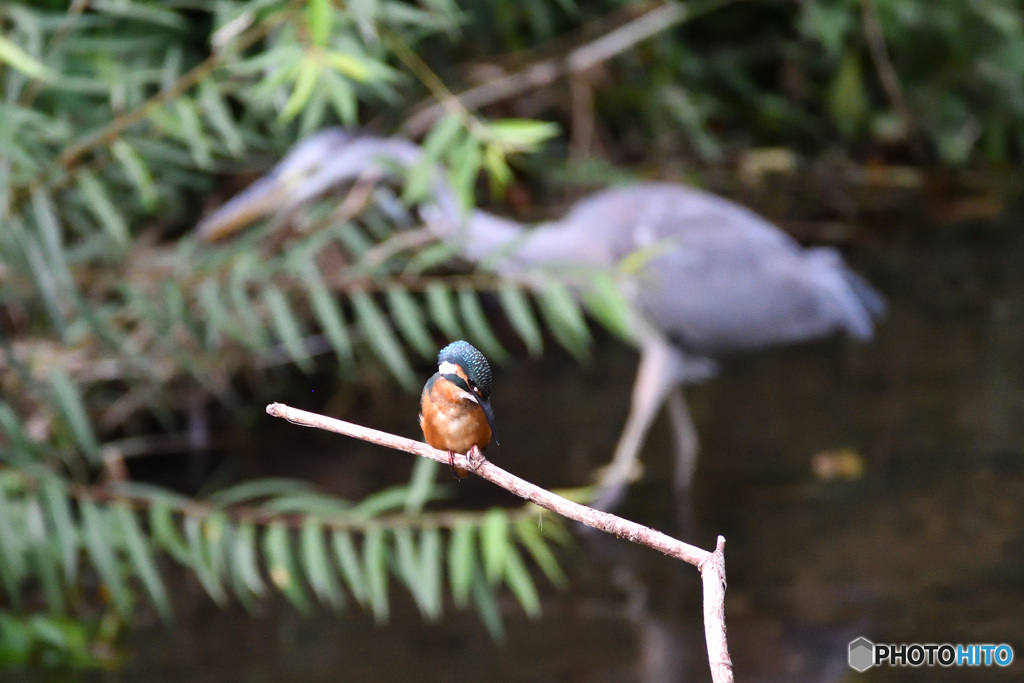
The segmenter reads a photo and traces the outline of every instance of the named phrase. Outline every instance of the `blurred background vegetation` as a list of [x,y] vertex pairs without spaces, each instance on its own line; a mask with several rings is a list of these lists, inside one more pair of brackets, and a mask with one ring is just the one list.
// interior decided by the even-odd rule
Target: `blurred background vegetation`
[[0,664],[115,665],[103,648],[141,608],[173,619],[164,573],[169,562],[184,566],[220,605],[235,599],[249,605],[276,589],[301,610],[318,601],[341,611],[350,601],[386,620],[390,576],[410,591],[425,618],[440,618],[443,604],[475,609],[496,638],[503,629],[493,592],[508,589],[531,616],[539,610],[534,574],[565,584],[557,553],[569,543],[564,529],[532,508],[448,511],[429,463],[417,464],[410,479],[352,501],[299,479],[165,481],[134,475],[135,462],[156,453],[189,453],[209,447],[211,423],[252,424],[268,401],[302,385],[308,372],[332,375],[341,394],[388,381],[415,392],[444,340],[467,337],[498,363],[514,353],[540,354],[549,339],[582,358],[592,340],[586,317],[620,332],[624,305],[604,278],[578,303],[558,276],[526,284],[463,268],[443,244],[405,240],[425,184],[413,174],[403,193],[378,187],[371,207],[359,215],[338,215],[334,201],[309,210],[216,244],[202,243],[191,231],[198,220],[279,158],[300,137],[331,124],[423,139],[429,159],[444,162],[465,203],[480,201],[529,213],[532,189],[660,175],[699,181],[718,170],[776,169],[838,157],[855,168],[997,171],[1019,167],[1024,140],[1024,0],[695,0],[683,2],[287,0],[217,1],[54,0],[0,5],[0,635]]

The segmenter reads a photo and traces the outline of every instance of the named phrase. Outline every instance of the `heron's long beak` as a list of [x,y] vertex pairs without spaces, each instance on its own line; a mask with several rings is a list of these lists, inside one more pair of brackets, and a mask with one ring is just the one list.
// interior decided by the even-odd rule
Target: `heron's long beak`
[[201,221],[196,227],[196,234],[200,240],[210,242],[224,238],[246,227],[253,222],[274,212],[286,205],[289,193],[289,183],[283,181],[277,173],[260,178],[239,194]]
[[288,208],[326,190],[334,180],[348,177],[352,173],[345,170],[339,171],[331,166],[351,144],[352,136],[340,128],[327,128],[298,142],[274,168],[197,225],[196,230],[198,237],[205,241],[215,241],[238,231],[257,219]]

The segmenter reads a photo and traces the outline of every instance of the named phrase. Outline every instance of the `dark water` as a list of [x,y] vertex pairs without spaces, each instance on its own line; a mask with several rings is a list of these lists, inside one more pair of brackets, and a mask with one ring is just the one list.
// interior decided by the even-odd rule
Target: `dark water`
[[[1008,643],[1024,658],[1024,245],[1010,228],[949,228],[852,255],[857,268],[883,289],[892,307],[873,344],[863,347],[841,339],[728,359],[718,380],[688,391],[703,445],[693,504],[697,527],[685,540],[710,548],[717,533],[727,537],[727,622],[737,678],[742,681],[939,680],[1024,680],[1024,661],[1003,670],[874,670],[861,677],[846,667],[846,644],[860,634],[876,642]],[[506,595],[507,643],[492,644],[474,614],[451,613],[439,624],[424,623],[397,587],[391,624],[381,629],[363,615],[301,617],[279,601],[264,605],[256,616],[214,608],[192,581],[178,581],[179,629],[169,632],[156,623],[145,625],[127,643],[133,657],[116,681],[708,681],[697,574],[693,568],[613,539],[581,544],[582,554],[568,562],[574,584],[566,593],[543,586],[544,617],[530,622]],[[609,457],[627,410],[635,354],[612,340],[601,341],[589,368],[553,352],[537,363],[522,357],[496,371],[494,403],[503,442],[491,459],[527,478],[549,487],[577,485]],[[260,422],[258,442],[239,442],[238,472],[312,477],[329,490],[353,497],[409,471],[403,455],[316,435],[298,449],[292,433]],[[668,483],[670,442],[667,425],[658,423],[646,447],[646,477],[632,489],[623,514],[674,534],[681,533]],[[415,436],[416,398],[384,391],[325,406],[317,398],[331,389],[314,383],[308,397],[275,397]],[[862,476],[825,481],[811,471],[814,454],[840,449],[864,467]],[[510,503],[482,481],[461,483],[459,503]]]

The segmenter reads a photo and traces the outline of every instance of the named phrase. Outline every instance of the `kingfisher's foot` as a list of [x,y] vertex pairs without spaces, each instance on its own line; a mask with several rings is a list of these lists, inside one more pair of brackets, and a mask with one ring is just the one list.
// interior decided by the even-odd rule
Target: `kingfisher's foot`
[[473,472],[476,472],[479,468],[487,460],[478,446],[474,445],[466,454]]
[[450,470],[455,478],[460,481],[464,477],[460,473],[460,469],[455,466],[454,461],[454,452],[450,450],[447,451],[449,462],[449,466]]

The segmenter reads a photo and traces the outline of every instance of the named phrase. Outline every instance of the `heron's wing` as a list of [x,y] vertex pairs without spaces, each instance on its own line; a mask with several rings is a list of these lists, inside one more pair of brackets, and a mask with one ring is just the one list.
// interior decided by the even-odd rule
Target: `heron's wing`
[[794,252],[789,250],[757,251],[740,242],[709,232],[699,245],[691,243],[660,257],[649,264],[643,273],[638,295],[640,305],[656,324],[691,350],[710,355],[734,350],[756,348],[822,337],[843,330],[860,340],[870,338],[873,328],[871,313],[848,283],[845,266],[823,265],[812,252]]
[[628,186],[607,189],[593,194],[577,203],[561,223],[588,234],[591,238],[610,245],[618,258],[658,240],[685,238],[695,232],[711,229],[726,231],[749,244],[772,248],[798,249],[799,245],[790,237],[754,212],[731,200],[682,184],[662,182],[646,182]]

